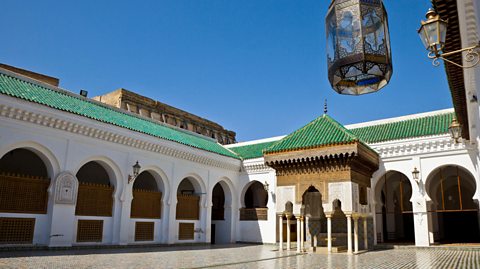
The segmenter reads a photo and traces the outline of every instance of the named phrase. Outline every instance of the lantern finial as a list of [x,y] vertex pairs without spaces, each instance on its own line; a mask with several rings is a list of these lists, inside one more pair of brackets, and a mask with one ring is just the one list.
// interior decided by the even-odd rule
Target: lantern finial
[[328,110],[327,103],[327,99],[325,99],[324,106],[324,114],[327,114]]

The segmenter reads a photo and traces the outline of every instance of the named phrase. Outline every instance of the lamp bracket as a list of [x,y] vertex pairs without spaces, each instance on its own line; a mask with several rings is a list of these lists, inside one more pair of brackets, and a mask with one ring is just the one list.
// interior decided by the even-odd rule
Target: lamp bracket
[[[480,48],[480,41],[477,45],[458,50],[452,51],[453,52],[437,53],[430,51],[428,54],[428,58],[432,59],[432,64],[435,66],[439,66],[440,64],[439,60],[441,59],[458,67],[467,69],[470,68],[476,67],[480,61],[480,54],[478,50],[476,49]],[[464,57],[465,62],[470,63],[466,65],[463,65],[456,63],[451,60],[447,59],[446,57],[460,53],[465,51],[467,52]]]

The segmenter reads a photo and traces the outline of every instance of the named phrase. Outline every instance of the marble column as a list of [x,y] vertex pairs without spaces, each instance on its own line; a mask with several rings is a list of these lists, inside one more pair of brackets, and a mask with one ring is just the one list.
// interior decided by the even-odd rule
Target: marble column
[[332,238],[331,217],[333,216],[329,215],[326,215],[327,219],[327,246],[328,252],[331,252],[332,250]]
[[279,233],[279,250],[282,251],[283,249],[283,216],[284,215],[280,214],[278,216]]
[[354,222],[354,252],[357,253],[358,253],[359,247],[358,237],[359,233],[358,228],[358,217],[355,217],[353,218]]
[[287,245],[286,249],[289,250],[291,249],[291,236],[290,219],[291,215],[286,215],[287,221]]
[[305,233],[304,224],[304,218],[302,215],[300,218],[300,230],[301,232],[300,237],[301,247],[301,251],[304,251],[304,231]]
[[301,253],[301,247],[300,243],[301,233],[300,229],[301,225],[301,220],[299,216],[296,216],[297,226],[297,252]]
[[350,254],[352,254],[352,230],[351,219],[351,215],[346,215],[347,221],[347,252]]
[[364,242],[364,246],[365,250],[368,250],[368,235],[367,231],[368,232],[367,228],[368,223],[368,219],[366,216],[363,220],[363,226]]

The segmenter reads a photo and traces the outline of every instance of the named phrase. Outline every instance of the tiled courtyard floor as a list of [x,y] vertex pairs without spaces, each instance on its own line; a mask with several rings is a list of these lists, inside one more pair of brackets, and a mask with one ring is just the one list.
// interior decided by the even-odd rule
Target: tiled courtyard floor
[[419,249],[409,248],[373,251],[357,255],[337,254],[309,254],[298,255],[294,252],[277,252],[275,246],[229,245],[212,248],[204,246],[104,249],[57,250],[51,251],[8,251],[0,252],[0,268],[363,268],[384,268],[388,269],[399,268],[431,268],[435,269],[448,268],[480,268],[480,249],[456,248],[439,248]]

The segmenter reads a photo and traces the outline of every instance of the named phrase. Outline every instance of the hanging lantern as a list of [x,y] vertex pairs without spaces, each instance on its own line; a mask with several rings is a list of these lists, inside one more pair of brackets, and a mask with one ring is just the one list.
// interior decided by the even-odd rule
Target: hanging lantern
[[382,0],[332,0],[326,19],[327,45],[328,77],[333,89],[341,94],[359,95],[378,91],[388,83],[392,75],[392,67],[387,15]]

